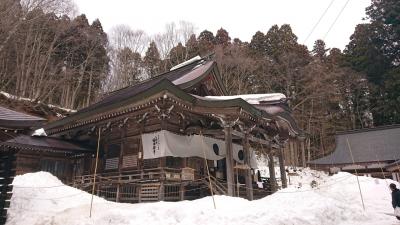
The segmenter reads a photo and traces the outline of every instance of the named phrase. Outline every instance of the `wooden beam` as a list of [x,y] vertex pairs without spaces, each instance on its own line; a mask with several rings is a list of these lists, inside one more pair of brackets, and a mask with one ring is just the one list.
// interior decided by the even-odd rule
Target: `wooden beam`
[[[248,140],[252,142],[261,144],[269,146],[271,144],[269,140],[266,140],[255,137],[254,136],[249,134],[248,136]],[[245,139],[245,134],[243,132],[235,131],[237,130],[232,130],[232,135],[236,136],[243,139],[244,137]]]

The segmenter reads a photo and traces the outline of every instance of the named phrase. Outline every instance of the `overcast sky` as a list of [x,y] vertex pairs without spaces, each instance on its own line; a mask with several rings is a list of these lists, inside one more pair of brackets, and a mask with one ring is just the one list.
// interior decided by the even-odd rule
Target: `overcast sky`
[[[232,39],[237,37],[244,41],[250,41],[255,32],[259,30],[265,33],[274,24],[282,25],[286,23],[290,24],[298,38],[299,43],[303,43],[313,27],[332,0],[240,0],[204,0],[198,1],[176,0],[75,0],[80,12],[85,14],[90,21],[99,18],[106,32],[112,27],[119,24],[129,25],[133,29],[141,29],[150,35],[164,31],[165,23],[176,22],[183,20],[194,23],[197,28],[197,34],[207,28],[215,34],[218,29],[222,27],[228,31]],[[325,40],[328,47],[338,47],[343,49],[347,44],[356,24],[361,23],[365,15],[365,8],[370,4],[370,0],[350,0],[346,7]],[[331,7],[306,43],[310,49],[316,39],[323,38],[347,0],[333,0]]]

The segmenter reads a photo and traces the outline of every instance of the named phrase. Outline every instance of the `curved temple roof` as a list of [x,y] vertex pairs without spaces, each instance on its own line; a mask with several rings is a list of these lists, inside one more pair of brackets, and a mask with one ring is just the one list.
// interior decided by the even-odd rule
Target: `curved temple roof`
[[66,141],[59,139],[51,137],[40,137],[24,135],[20,135],[5,142],[0,143],[0,146],[8,147],[12,147],[20,149],[34,150],[41,151],[63,152],[74,153],[86,153],[86,152],[90,153],[94,152],[94,151],[71,142],[72,141]]
[[[217,86],[223,86],[218,75],[218,70],[214,61],[207,61],[202,59],[155,77],[149,80],[140,83],[136,85],[121,89],[111,93],[102,100],[95,104],[83,109],[72,115],[49,124],[44,128],[50,129],[80,120],[94,114],[104,112],[145,99],[148,97],[164,92],[168,92],[173,94],[183,100],[190,102],[195,106],[199,106],[219,108],[228,107],[239,107],[256,117],[262,117],[270,119],[279,119],[293,124],[288,126],[297,134],[301,133],[290,113],[285,107],[276,105],[282,103],[285,96],[282,94],[270,94],[233,96],[203,97],[198,96],[187,93],[186,89],[197,84],[213,71],[216,74]],[[260,103],[278,107],[280,110],[279,114],[274,115],[263,109],[251,104],[243,99],[251,99]],[[225,89],[221,88],[225,94]]]

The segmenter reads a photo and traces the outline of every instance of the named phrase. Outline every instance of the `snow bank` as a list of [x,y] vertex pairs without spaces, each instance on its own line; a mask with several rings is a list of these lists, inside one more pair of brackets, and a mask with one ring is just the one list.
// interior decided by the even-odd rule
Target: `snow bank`
[[[273,225],[338,225],[362,224],[363,225],[392,224],[397,220],[393,217],[385,215],[381,212],[392,212],[390,198],[390,193],[387,187],[391,180],[384,180],[367,177],[360,177],[361,186],[366,206],[366,212],[362,209],[356,177],[347,173],[340,173],[330,177],[325,174],[306,169],[298,179],[304,179],[304,186],[291,186],[265,198],[251,202],[244,199],[222,196],[216,196],[217,209],[214,210],[211,196],[193,201],[134,204],[112,203],[96,197],[94,202],[92,218],[89,218],[90,195],[62,184],[58,179],[48,173],[42,172],[17,176],[14,180],[14,191],[9,212],[8,225],[20,224],[89,225],[122,224],[120,225],[137,224],[155,225],[184,224],[212,225],[219,224],[241,225],[245,224],[258,225],[264,224]],[[316,188],[312,188],[305,183],[315,179],[319,180]]]

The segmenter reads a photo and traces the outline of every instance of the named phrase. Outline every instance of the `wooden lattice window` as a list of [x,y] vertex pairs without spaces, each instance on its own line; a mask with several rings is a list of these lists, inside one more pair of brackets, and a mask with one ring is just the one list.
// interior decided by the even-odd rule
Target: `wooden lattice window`
[[139,149],[140,139],[131,139],[133,140],[128,140],[124,145],[122,163],[122,168],[125,168],[138,167],[138,157]]
[[166,167],[173,168],[181,168],[183,164],[183,159],[179,157],[177,157],[167,156],[166,159]]
[[158,168],[160,165],[160,159],[158,158],[154,158],[156,159],[144,159],[143,162],[143,166],[145,169],[154,168]]
[[105,163],[105,170],[109,170],[118,169],[119,165],[119,158],[120,154],[121,146],[120,144],[112,144],[108,145],[106,158]]
[[138,165],[138,155],[127,155],[123,156],[122,164],[122,168],[124,168],[137,167]]

